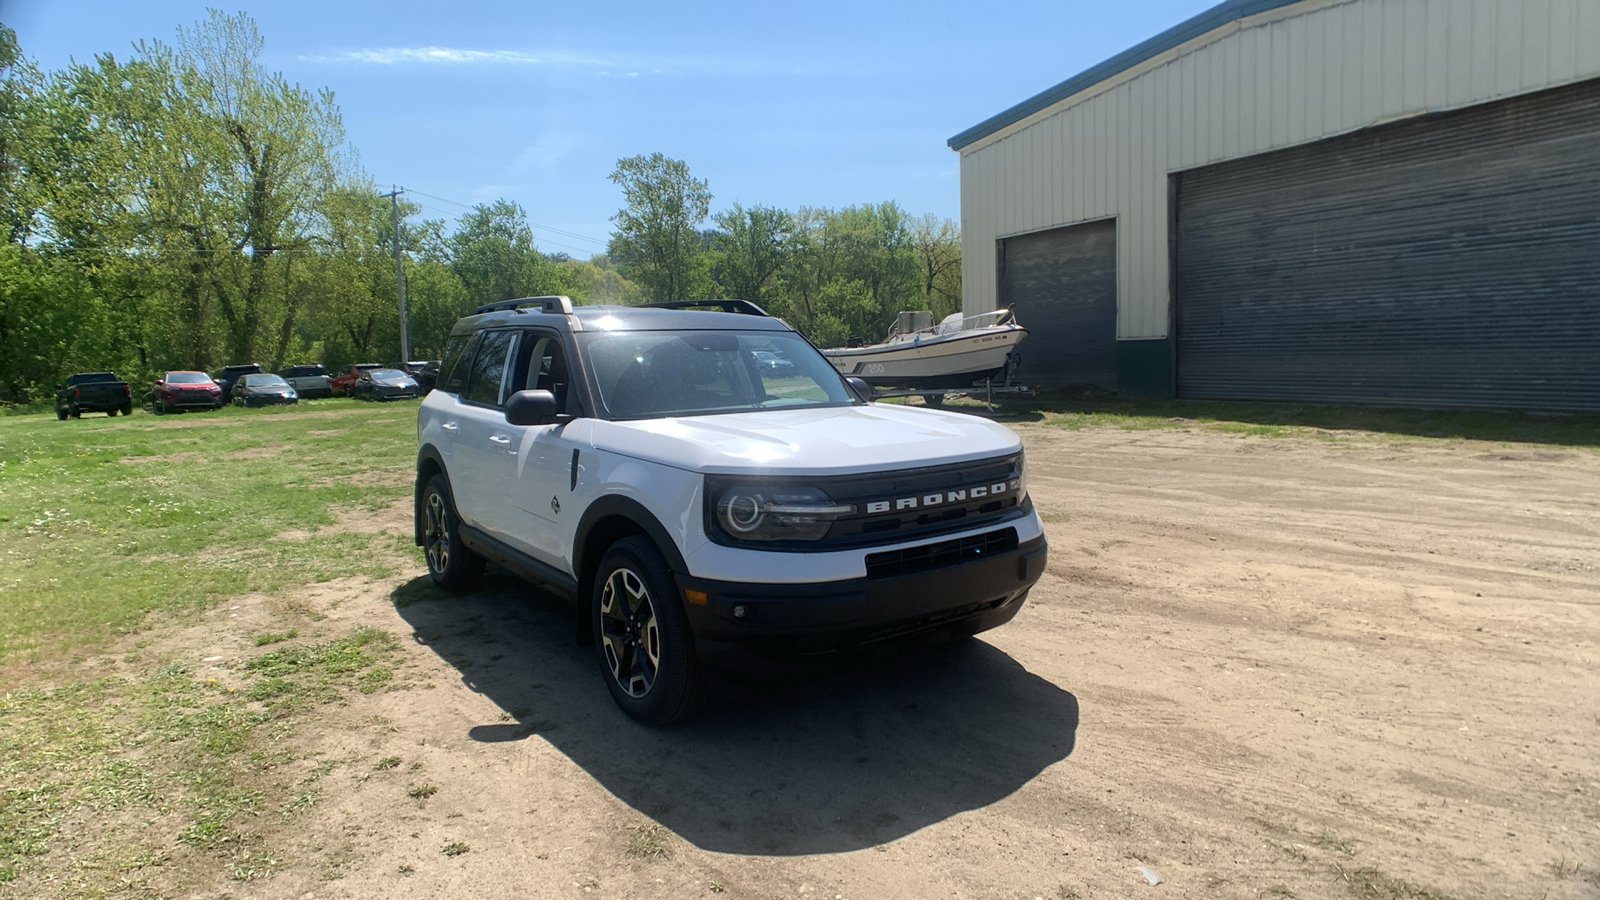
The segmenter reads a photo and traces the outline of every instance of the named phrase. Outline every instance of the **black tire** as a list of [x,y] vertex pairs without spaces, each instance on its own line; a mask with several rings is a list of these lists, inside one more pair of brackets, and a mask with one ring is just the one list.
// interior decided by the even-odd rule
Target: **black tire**
[[120,412],[125,417],[130,416],[132,411],[131,400],[122,406]]
[[465,547],[459,538],[459,518],[454,508],[452,495],[447,480],[443,474],[433,476],[425,486],[421,503],[417,513],[421,520],[425,558],[430,576],[437,585],[447,590],[460,591],[469,589],[477,583],[484,569],[485,560]]
[[945,396],[943,393],[927,394],[923,395],[924,404],[930,407],[940,407],[944,404]]
[[56,410],[57,417],[59,421],[65,421],[68,417],[67,408],[58,406]]
[[75,420],[81,417],[81,410],[76,403],[69,403],[68,410],[68,415]]
[[591,622],[602,675],[617,705],[633,719],[651,726],[668,726],[692,715],[706,702],[706,689],[693,648],[692,636],[669,569],[650,540],[639,535],[618,541],[608,549],[595,576],[591,600]]

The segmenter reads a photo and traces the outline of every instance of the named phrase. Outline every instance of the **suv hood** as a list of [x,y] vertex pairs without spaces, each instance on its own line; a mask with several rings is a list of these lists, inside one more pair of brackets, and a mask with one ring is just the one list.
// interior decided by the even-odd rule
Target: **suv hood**
[[876,405],[798,410],[778,410],[620,422],[594,421],[591,438],[596,448],[702,473],[851,474],[911,466],[921,467],[988,458],[1022,449],[1020,439],[1005,427],[978,417],[914,407]]

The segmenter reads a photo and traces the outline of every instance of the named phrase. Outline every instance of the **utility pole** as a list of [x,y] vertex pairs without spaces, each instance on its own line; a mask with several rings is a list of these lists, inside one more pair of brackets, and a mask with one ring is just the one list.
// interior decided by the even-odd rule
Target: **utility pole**
[[392,192],[386,195],[391,199],[394,253],[396,272],[397,295],[400,329],[401,354],[400,363],[403,367],[410,359],[410,351],[408,321],[401,245],[398,197],[404,190],[394,186]]

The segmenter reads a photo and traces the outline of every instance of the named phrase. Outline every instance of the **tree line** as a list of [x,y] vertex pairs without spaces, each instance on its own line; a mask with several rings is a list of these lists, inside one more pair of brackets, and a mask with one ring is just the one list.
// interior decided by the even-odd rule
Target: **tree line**
[[256,361],[271,370],[299,362],[397,361],[400,345],[394,258],[397,237],[407,291],[412,358],[438,357],[453,322],[479,304],[523,296],[561,293],[580,303],[632,303],[740,296],[783,316],[823,347],[842,344],[848,335],[880,336],[900,309],[929,308],[941,315],[960,308],[959,235],[950,220],[911,216],[893,202],[836,209],[733,206],[710,216],[710,188],[681,161],[655,154],[620,160],[611,176],[624,195],[607,251],[586,261],[538,251],[525,209],[507,199],[476,205],[449,225],[400,195],[396,230],[392,201],[361,168],[331,91],[306,89],[261,66],[263,40],[249,16],[214,11],[169,42],[141,41],[125,59],[108,53],[57,71],[43,72],[20,52],[14,31],[0,24],[0,328],[0,403],[36,402],[71,372],[111,369],[136,382],[169,368],[213,370],[225,364]]

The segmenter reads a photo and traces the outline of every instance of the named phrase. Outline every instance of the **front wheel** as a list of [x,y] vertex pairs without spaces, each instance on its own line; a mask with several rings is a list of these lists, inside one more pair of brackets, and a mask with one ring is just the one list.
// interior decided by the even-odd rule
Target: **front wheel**
[[430,576],[437,585],[448,590],[457,591],[469,589],[477,582],[485,566],[485,560],[465,547],[459,538],[459,523],[447,479],[442,475],[434,475],[425,486],[420,511],[425,558]]
[[627,715],[649,726],[671,725],[695,713],[706,701],[706,688],[695,657],[688,621],[676,595],[673,577],[652,542],[640,535],[620,540],[607,551],[596,574],[591,602],[592,622],[603,677],[616,703]]

